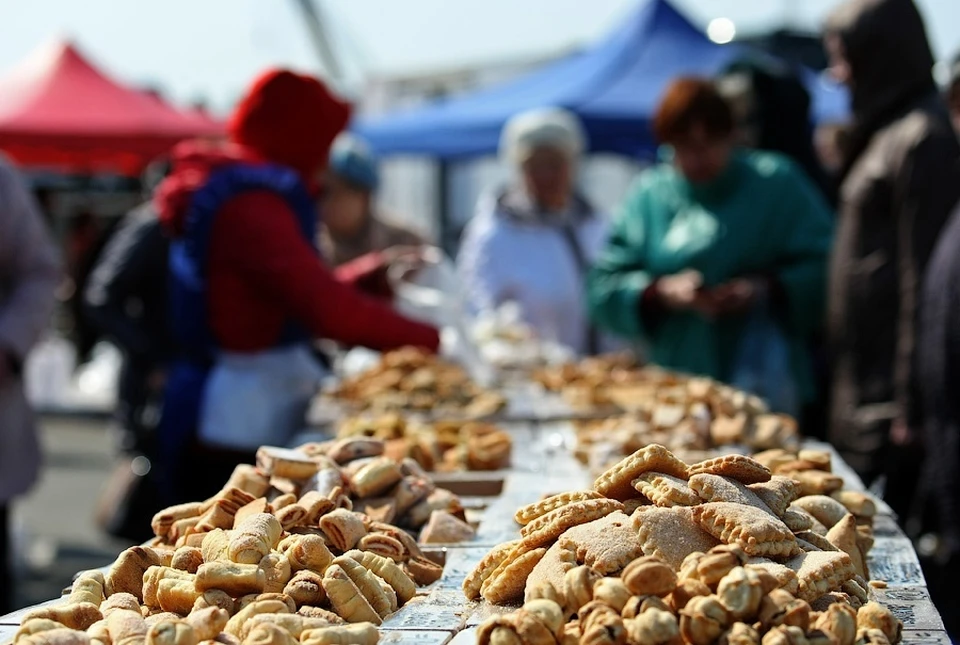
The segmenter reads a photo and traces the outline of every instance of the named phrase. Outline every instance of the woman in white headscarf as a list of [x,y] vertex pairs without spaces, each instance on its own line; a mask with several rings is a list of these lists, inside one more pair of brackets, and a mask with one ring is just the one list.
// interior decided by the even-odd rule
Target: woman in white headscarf
[[458,266],[469,308],[473,314],[493,311],[509,301],[517,304],[523,321],[533,329],[541,339],[559,343],[580,354],[594,354],[599,351],[597,334],[588,319],[585,303],[584,282],[586,271],[605,243],[606,223],[576,188],[577,165],[586,147],[586,137],[577,116],[563,109],[547,108],[519,114],[506,123],[501,137],[500,154],[515,171],[513,181],[505,188],[481,198],[476,215],[467,227],[458,259]]

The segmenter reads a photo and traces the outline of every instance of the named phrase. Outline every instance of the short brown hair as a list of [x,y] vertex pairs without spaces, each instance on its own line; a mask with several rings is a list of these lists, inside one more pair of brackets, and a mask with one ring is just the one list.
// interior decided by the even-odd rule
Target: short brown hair
[[653,130],[656,137],[661,143],[671,144],[688,135],[693,128],[699,125],[705,128],[708,135],[718,138],[728,137],[733,132],[735,125],[732,107],[721,95],[712,81],[700,78],[688,77],[675,80],[667,90],[658,108],[653,121]]

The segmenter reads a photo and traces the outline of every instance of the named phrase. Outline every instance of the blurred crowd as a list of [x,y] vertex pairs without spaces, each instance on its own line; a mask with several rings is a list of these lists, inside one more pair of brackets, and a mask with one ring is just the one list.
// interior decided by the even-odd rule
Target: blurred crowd
[[[714,78],[677,78],[663,96],[651,127],[661,146],[659,163],[641,173],[616,214],[600,213],[578,188],[578,163],[591,146],[577,115],[552,105],[516,116],[503,127],[500,152],[512,178],[483,196],[461,242],[456,264],[469,313],[479,316],[509,304],[538,335],[584,356],[629,346],[652,363],[729,382],[764,396],[776,410],[798,416],[806,435],[828,439],[870,487],[880,489],[911,536],[930,536],[923,554],[934,598],[950,603],[949,581],[960,572],[960,139],[960,58],[945,91],[934,82],[934,60],[921,17],[911,0],[848,0],[833,13],[823,32],[833,75],[851,89],[852,122],[815,140],[808,92],[794,69],[774,61],[746,56]],[[407,319],[392,308],[391,266],[416,266],[425,245],[423,237],[396,224],[377,205],[378,169],[364,143],[344,133],[351,108],[315,78],[275,69],[257,78],[229,119],[227,140],[184,143],[149,169],[143,204],[126,215],[87,267],[69,247],[64,262],[76,279],[76,317],[123,350],[118,411],[125,467],[142,462],[125,501],[103,519],[110,531],[135,541],[149,536],[149,518],[158,506],[211,495],[260,444],[284,445],[302,427],[307,405],[331,362],[314,340],[385,350],[410,345],[441,352],[441,333],[429,324]],[[10,164],[0,166],[0,540],[5,540],[9,503],[33,483],[40,462],[33,422],[19,379],[26,355],[47,324],[62,268],[34,201]],[[81,221],[74,240],[89,247],[92,233]],[[956,634],[956,616],[943,615]],[[0,614],[10,598],[0,594]]]

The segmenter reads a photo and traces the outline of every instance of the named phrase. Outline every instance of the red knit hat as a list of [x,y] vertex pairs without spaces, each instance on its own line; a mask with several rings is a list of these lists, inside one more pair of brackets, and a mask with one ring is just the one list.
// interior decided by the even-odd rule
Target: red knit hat
[[347,125],[350,115],[350,105],[332,94],[324,84],[312,76],[298,74],[285,70],[269,70],[256,79],[229,119],[228,131],[232,141],[243,146],[265,160],[289,166],[295,169],[310,183],[326,163],[333,140]]

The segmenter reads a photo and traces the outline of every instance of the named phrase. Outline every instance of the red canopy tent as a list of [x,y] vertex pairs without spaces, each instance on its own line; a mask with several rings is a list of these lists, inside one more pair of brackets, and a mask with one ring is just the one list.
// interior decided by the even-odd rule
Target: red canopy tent
[[83,57],[72,43],[56,42],[39,48],[0,81],[0,149],[23,166],[83,174],[105,172],[133,176],[139,174],[148,163],[183,139],[220,135],[223,126],[199,112],[181,112],[151,94],[124,86],[110,79]]

